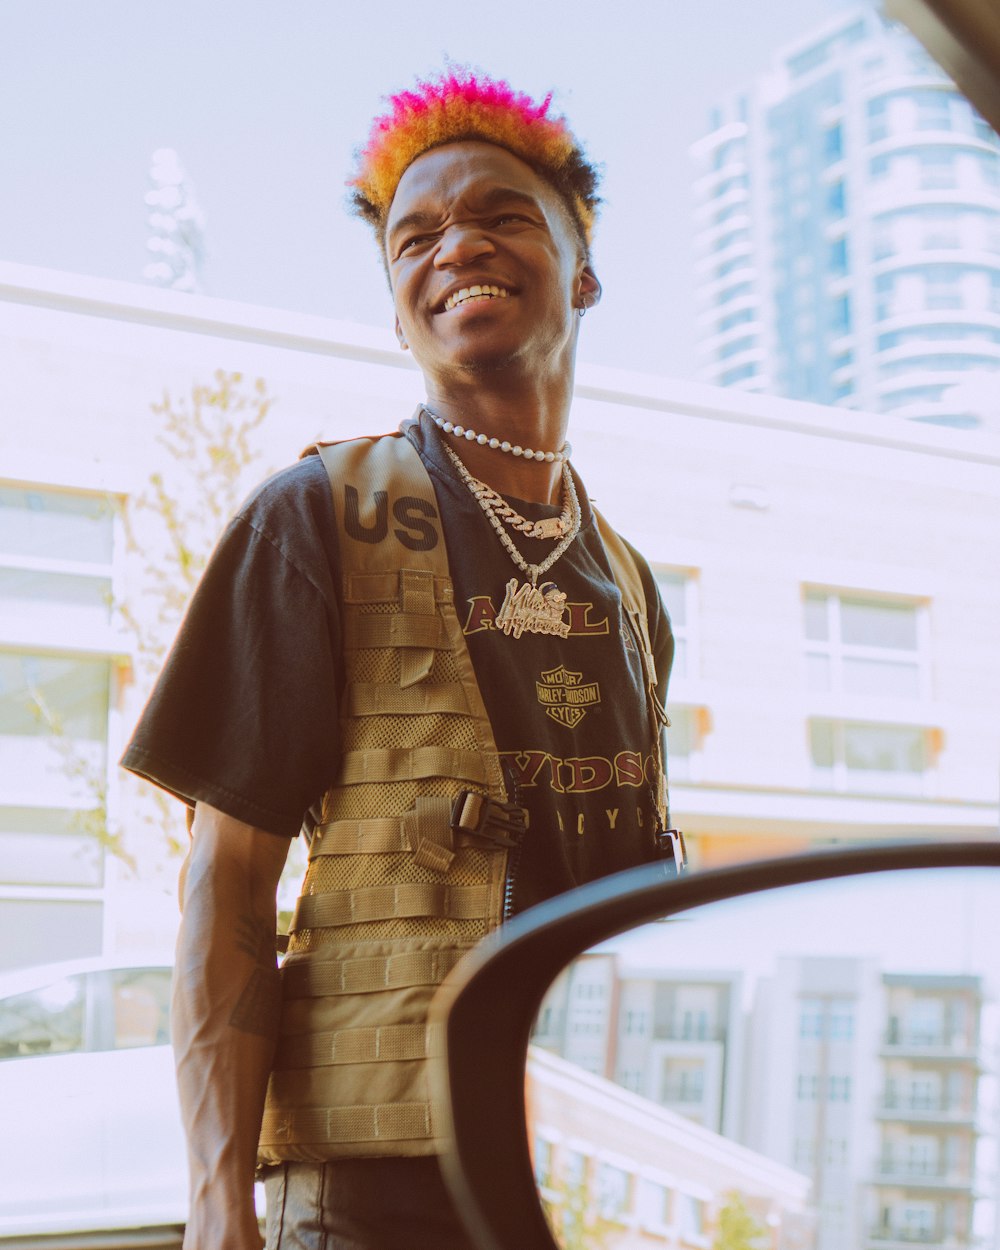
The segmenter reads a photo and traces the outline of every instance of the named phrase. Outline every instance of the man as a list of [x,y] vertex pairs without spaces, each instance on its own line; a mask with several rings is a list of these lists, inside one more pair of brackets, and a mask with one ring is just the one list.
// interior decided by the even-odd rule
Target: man
[[[186,1250],[257,1245],[251,1181],[258,1161],[267,1181],[269,1246],[457,1248],[468,1244],[440,1182],[425,1071],[427,1002],[461,954],[508,915],[584,881],[669,854],[660,726],[673,640],[648,567],[594,513],[568,462],[567,430],[580,319],[601,297],[588,249],[597,201],[595,172],[561,118],[492,79],[455,70],[396,97],[359,158],[354,205],[376,231],[394,299],[397,338],[423,370],[428,401],[400,434],[328,446],[263,484],[224,533],[123,763],[195,807],[175,980],[173,1032],[193,1183]],[[275,891],[289,842],[304,821],[311,855],[280,983],[274,957]]]

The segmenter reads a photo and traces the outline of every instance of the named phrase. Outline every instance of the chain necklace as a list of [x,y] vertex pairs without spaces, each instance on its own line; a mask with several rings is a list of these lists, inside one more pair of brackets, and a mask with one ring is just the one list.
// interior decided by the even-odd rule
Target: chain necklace
[[563,507],[561,515],[556,518],[544,518],[534,521],[524,518],[501,496],[480,479],[472,478],[476,495],[482,506],[515,530],[531,538],[542,539],[558,538],[567,534],[572,524],[572,508],[567,480],[570,476],[564,465],[563,476]]
[[524,632],[553,635],[564,638],[568,636],[570,625],[564,618],[567,596],[550,581],[538,587],[538,579],[551,568],[570,546],[580,531],[582,514],[572,475],[567,463],[563,464],[563,481],[570,508],[570,528],[549,556],[538,564],[531,564],[523,557],[504,527],[503,522],[480,489],[482,484],[470,474],[461,459],[443,442],[444,448],[462,480],[485,513],[511,560],[530,580],[519,585],[516,577],[507,581],[505,599],[495,619],[495,626],[509,636],[520,637]]

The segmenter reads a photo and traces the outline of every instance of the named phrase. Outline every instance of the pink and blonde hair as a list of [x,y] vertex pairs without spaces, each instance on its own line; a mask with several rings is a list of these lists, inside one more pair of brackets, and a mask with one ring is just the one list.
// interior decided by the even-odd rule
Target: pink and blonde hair
[[366,145],[357,152],[356,173],[350,181],[354,211],[373,226],[379,242],[383,243],[387,216],[400,179],[412,161],[431,148],[463,139],[478,139],[498,145],[518,156],[551,184],[565,202],[584,247],[589,248],[599,202],[597,191],[599,176],[562,116],[550,116],[551,92],[539,104],[507,83],[463,67],[450,67],[435,78],[417,82],[414,89],[388,97],[389,110],[374,120]]

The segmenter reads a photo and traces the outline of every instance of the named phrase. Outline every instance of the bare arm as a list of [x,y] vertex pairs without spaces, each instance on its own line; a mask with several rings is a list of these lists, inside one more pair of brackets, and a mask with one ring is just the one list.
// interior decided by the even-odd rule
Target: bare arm
[[290,846],[285,839],[242,823],[200,802],[195,811],[192,847],[182,875],[183,914],[178,941],[172,1005],[172,1030],[182,1117],[187,1137],[191,1183],[191,1205],[184,1250],[258,1250],[260,1243],[253,1200],[253,1177],[264,1098],[277,1034],[280,997],[275,951],[276,888]]

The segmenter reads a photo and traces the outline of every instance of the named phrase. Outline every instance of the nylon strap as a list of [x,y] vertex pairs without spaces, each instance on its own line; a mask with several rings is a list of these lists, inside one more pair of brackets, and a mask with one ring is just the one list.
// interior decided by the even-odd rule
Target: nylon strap
[[[346,579],[344,594],[344,604],[354,604],[386,602],[397,602],[399,594],[399,577],[397,571],[372,573],[350,573]],[[450,579],[434,575],[433,580],[435,603],[452,603],[454,594]]]
[[440,984],[465,953],[461,950],[446,949],[408,952],[391,955],[329,960],[312,959],[301,962],[286,962],[281,969],[282,999],[294,999],[367,993]]
[[381,1062],[394,1062],[427,1058],[427,1026],[423,1024],[406,1024],[350,1029],[283,1038],[279,1041],[274,1067],[283,1069]]
[[443,747],[421,747],[417,748],[390,748],[382,750],[348,752],[344,754],[338,782],[343,785],[405,781],[438,777],[483,783],[487,780],[480,753]]
[[407,689],[381,683],[352,683],[345,692],[345,704],[347,715],[352,716],[437,714],[442,713],[468,714],[468,703],[463,687],[457,682],[443,683],[427,683]]
[[403,648],[440,649],[449,644],[444,623],[437,615],[429,616],[403,612],[392,614],[361,614],[355,608],[345,609],[344,634],[344,648],[351,650],[366,648]]
[[287,1142],[320,1144],[410,1140],[426,1138],[432,1135],[431,1104],[426,1102],[401,1104],[397,1103],[310,1110],[266,1111],[262,1120],[261,1145],[280,1145]]
[[490,904],[491,892],[489,886],[446,886],[433,883],[412,883],[395,886],[375,887],[332,893],[301,896],[297,902],[291,927],[292,931],[322,927],[333,927],[399,918],[436,917],[457,920],[469,920],[484,917]]
[[422,796],[417,798],[414,808],[401,817],[331,821],[319,826],[310,849],[310,858],[322,855],[339,855],[365,853],[389,853],[413,850],[421,838],[431,838],[442,845],[450,846],[452,839],[450,820],[452,801],[448,796]]

